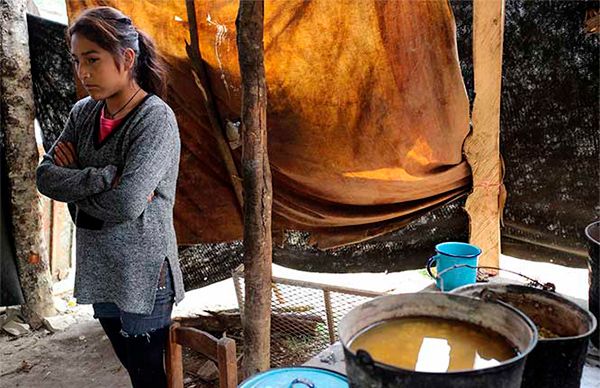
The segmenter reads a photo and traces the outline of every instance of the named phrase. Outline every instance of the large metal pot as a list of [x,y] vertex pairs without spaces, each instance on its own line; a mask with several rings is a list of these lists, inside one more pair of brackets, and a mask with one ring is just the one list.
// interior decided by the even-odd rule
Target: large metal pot
[[[339,335],[345,354],[347,376],[351,387],[360,388],[429,388],[433,387],[456,388],[516,388],[520,386],[526,357],[536,344],[537,334],[535,326],[524,314],[509,306],[496,302],[485,302],[479,299],[441,293],[423,293],[393,295],[378,297],[351,310],[339,323]],[[421,372],[394,367],[375,361],[364,351],[355,352],[349,348],[349,344],[356,335],[371,325],[388,320],[408,317],[431,317],[458,320],[477,325],[497,333],[503,337],[519,351],[518,355],[498,365],[481,369],[441,373]]]
[[522,384],[522,388],[579,388],[584,364],[588,349],[589,339],[596,326],[596,319],[590,312],[556,293],[519,285],[509,284],[476,284],[454,289],[452,293],[465,296],[477,297],[487,301],[494,300],[500,300],[511,305],[524,313],[538,326],[538,330],[543,327],[542,333],[547,330],[557,335],[557,338],[539,338],[536,346],[527,359]]
[[[596,221],[586,227],[585,232],[588,241],[589,259],[588,257],[589,279],[589,297],[588,301],[590,310],[598,322],[600,319],[600,271],[599,267],[600,263],[600,221]],[[600,331],[597,327],[591,338],[592,342],[596,348],[600,348]]]

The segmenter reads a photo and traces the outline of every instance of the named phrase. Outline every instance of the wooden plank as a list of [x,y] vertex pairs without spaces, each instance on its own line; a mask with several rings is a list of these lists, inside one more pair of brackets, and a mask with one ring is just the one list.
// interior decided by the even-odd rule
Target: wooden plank
[[176,341],[176,330],[180,329],[180,324],[178,322],[174,322],[171,326],[169,332],[169,337],[167,345],[165,358],[166,364],[167,383],[169,388],[183,388],[183,371],[182,348]]
[[178,344],[191,349],[204,355],[213,361],[217,362],[217,345],[218,339],[207,333],[197,329],[189,327],[178,327],[175,332],[175,342]]
[[50,248],[51,256],[51,269],[53,280],[62,280],[67,276],[71,267],[72,229],[72,225],[71,220],[66,203],[56,201],[52,201],[52,211],[51,244]]
[[41,217],[42,237],[42,241],[46,242],[47,246],[49,267],[53,282],[56,278],[54,276],[54,265],[52,256],[53,230],[53,210],[54,212],[53,200],[47,197],[40,195],[40,207]]
[[219,384],[220,388],[233,388],[237,387],[237,365],[235,341],[229,338],[222,338],[218,340],[217,349],[217,360],[219,372]]
[[236,21],[238,53],[242,83],[242,166],[244,197],[244,275],[245,291],[244,326],[243,331],[245,344],[242,371],[244,378],[269,368],[270,354],[270,331],[272,240],[271,230],[272,208],[272,189],[271,174],[267,149],[267,94],[264,63],[264,44],[263,40],[264,4],[263,0],[241,0]]
[[[235,331],[242,328],[241,317],[239,313],[217,313],[212,316],[189,317],[183,318],[176,318],[182,327],[192,327],[195,329],[207,332],[222,332]],[[314,314],[287,312],[281,312],[273,311],[271,318],[272,327],[274,332],[279,328],[293,328],[295,333],[299,335],[314,336],[317,334],[317,327],[319,323],[324,323],[322,318],[318,315]]]
[[191,327],[208,332],[228,332],[241,330],[242,328],[240,313],[224,312],[211,312],[210,315],[203,315],[192,317],[182,317],[174,318],[184,327]]
[[368,297],[375,297],[379,296],[384,295],[384,293],[375,291],[363,290],[347,287],[314,282],[302,280],[294,279],[282,278],[273,276],[272,279],[273,283],[315,289],[354,295]]
[[504,0],[473,0],[473,51],[475,98],[472,115],[473,131],[464,144],[465,153],[472,170],[473,182],[473,190],[467,200],[465,207],[470,219],[470,242],[484,250],[479,260],[481,265],[497,267],[499,263],[500,245],[501,162],[499,149],[500,107],[502,68],[502,56],[504,21]]
[[219,371],[220,383],[220,388],[235,388],[237,385],[237,365],[235,341],[226,337],[218,339],[207,333],[197,329],[189,327],[182,327],[180,322],[176,321],[170,327],[168,344],[166,352],[166,368],[168,384],[170,388],[183,388],[183,374],[182,347],[190,348],[217,363]]

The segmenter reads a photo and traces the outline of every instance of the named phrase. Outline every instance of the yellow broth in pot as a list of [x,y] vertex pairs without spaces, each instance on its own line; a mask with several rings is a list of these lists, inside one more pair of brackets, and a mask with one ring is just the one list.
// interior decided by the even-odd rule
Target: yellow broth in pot
[[372,325],[355,336],[348,345],[353,352],[362,349],[368,352],[375,361],[395,367],[423,372],[443,372],[479,369],[494,366],[517,355],[516,351],[505,338],[494,332],[473,324],[456,320],[428,317],[411,317],[389,320]]

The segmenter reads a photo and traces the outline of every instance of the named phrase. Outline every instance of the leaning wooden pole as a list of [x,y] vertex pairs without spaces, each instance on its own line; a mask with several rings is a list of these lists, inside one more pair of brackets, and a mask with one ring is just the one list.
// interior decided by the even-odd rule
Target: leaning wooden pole
[[4,131],[11,203],[12,226],[20,281],[26,303],[23,307],[23,312],[26,319],[33,328],[41,327],[44,316],[49,316],[55,313],[52,298],[52,283],[49,268],[48,251],[42,241],[41,204],[36,188],[35,171],[39,159],[34,132],[34,108],[26,17],[26,0],[0,0],[0,82],[1,118],[0,127]]
[[500,248],[501,188],[501,163],[499,146],[501,85],[504,18],[504,0],[473,0],[473,51],[475,99],[472,116],[473,130],[465,144],[465,152],[472,169],[473,183],[473,191],[467,199],[466,209],[470,219],[470,242],[480,247],[483,251],[480,261],[480,265],[497,267],[499,263]]
[[229,175],[230,180],[239,205],[239,210],[242,211],[243,207],[243,191],[241,183],[231,150],[227,142],[224,127],[220,121],[212,90],[200,49],[198,33],[198,26],[196,18],[195,0],[186,0],[186,6],[188,14],[188,20],[190,35],[190,45],[186,44],[186,50],[192,65],[192,71],[195,77],[196,83],[202,94],[205,107],[211,127],[213,135],[217,143],[217,146]]
[[244,196],[244,277],[245,281],[244,322],[244,347],[242,367],[243,376],[246,377],[269,368],[270,352],[270,316],[272,244],[271,231],[272,192],[271,175],[267,150],[267,127],[266,123],[267,97],[264,63],[263,27],[264,15],[264,0],[241,0],[236,23],[238,52],[242,83],[242,169]]

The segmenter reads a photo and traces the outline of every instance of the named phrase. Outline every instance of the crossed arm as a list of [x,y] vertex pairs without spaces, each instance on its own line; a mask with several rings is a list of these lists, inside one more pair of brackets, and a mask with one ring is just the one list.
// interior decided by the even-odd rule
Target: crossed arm
[[119,223],[137,219],[144,211],[153,197],[154,192],[170,167],[178,161],[179,151],[179,139],[177,129],[170,124],[164,121],[160,124],[138,129],[132,136],[122,174],[118,177],[116,185],[109,190],[85,198],[75,202],[77,207],[90,215],[103,221]]
[[36,181],[38,190],[45,196],[61,202],[73,202],[110,189],[117,175],[117,167],[112,165],[99,168],[91,167],[79,168],[74,145],[75,137],[71,116],[65,129],[57,141],[43,158],[36,171]]
[[37,171],[37,182],[39,191],[43,194],[59,201],[73,203],[81,210],[98,219],[109,222],[124,222],[138,218],[143,212],[153,197],[158,184],[172,163],[173,158],[177,156],[178,132],[172,125],[163,121],[165,127],[151,128],[140,128],[133,135],[122,174],[118,177],[116,166],[111,165],[101,168],[78,168],[75,148],[72,143],[73,138],[69,124],[57,142],[44,158]]

